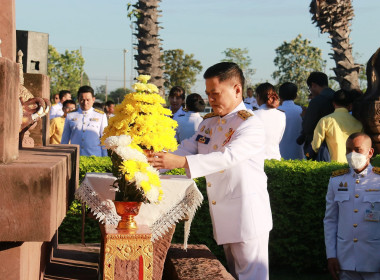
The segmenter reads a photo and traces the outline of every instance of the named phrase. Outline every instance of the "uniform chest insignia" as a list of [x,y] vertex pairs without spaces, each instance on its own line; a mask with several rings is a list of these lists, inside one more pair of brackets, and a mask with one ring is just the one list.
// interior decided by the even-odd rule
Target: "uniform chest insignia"
[[348,189],[346,188],[338,188],[338,191],[348,191]]
[[343,182],[340,182],[339,187],[343,187]]
[[205,125],[203,125],[200,130],[202,133],[204,131],[205,127]]
[[215,112],[212,112],[207,114],[202,118],[205,119],[206,119],[218,116]]
[[205,130],[205,134],[210,134],[210,129],[208,128]]
[[196,140],[197,141],[200,143],[204,144],[208,144],[210,140],[211,139],[207,137],[202,135],[197,135]]
[[98,109],[94,109],[95,112],[102,114],[104,114],[104,112]]
[[346,174],[350,172],[350,169],[348,168],[344,168],[346,169],[342,169],[333,171],[331,177],[335,177],[340,176]]
[[99,118],[90,118],[90,121],[98,122],[99,120]]
[[237,114],[241,119],[246,120],[250,117],[254,115],[253,114],[246,110],[239,110]]
[[380,175],[380,168],[378,167],[373,167],[372,171],[376,174]]
[[347,182],[346,183],[345,181],[344,186],[346,189],[348,185],[347,186]]
[[227,137],[224,141],[222,145],[223,146],[227,144],[230,140],[235,131],[236,130],[234,130],[231,128],[229,128],[229,131],[224,135]]
[[70,119],[70,121],[77,121],[79,119],[77,118],[74,118]]
[[380,191],[380,189],[365,189],[366,192],[376,192]]

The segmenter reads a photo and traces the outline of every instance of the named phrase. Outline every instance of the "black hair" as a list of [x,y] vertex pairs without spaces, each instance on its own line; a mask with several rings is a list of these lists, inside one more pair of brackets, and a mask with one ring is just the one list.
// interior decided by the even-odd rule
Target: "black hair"
[[179,86],[174,86],[174,87],[170,89],[169,96],[169,97],[173,97],[175,95],[179,95],[179,97],[181,97],[184,101],[185,99],[185,91],[183,87]]
[[98,109],[103,111],[104,110],[104,106],[103,103],[98,102],[94,102],[93,104],[93,108]]
[[68,104],[72,104],[76,106],[76,104],[74,100],[65,100],[62,105],[64,109]]
[[79,100],[82,93],[90,92],[92,96],[92,97],[96,97],[94,95],[94,91],[92,87],[85,85],[86,86],[81,86],[78,90],[78,98]]
[[105,105],[106,106],[108,107],[112,105],[112,104],[116,104],[111,100],[110,100],[106,102]]
[[231,62],[220,62],[208,68],[205,72],[203,76],[205,80],[206,79],[216,77],[218,78],[220,82],[221,82],[235,78],[239,81],[242,87],[243,88],[244,88],[245,82],[244,74],[243,73],[239,66],[235,63]]
[[199,112],[203,112],[206,104],[205,103],[203,99],[200,95],[196,93],[191,93],[193,94],[188,95],[186,99],[186,108],[190,111]]
[[279,89],[279,95],[282,100],[292,100],[296,99],[297,95],[298,88],[296,84],[290,82],[286,82],[282,84]]
[[327,87],[328,85],[328,78],[326,74],[322,72],[311,72],[308,78],[307,79],[307,84],[309,87],[314,83],[322,87]]
[[278,95],[275,90],[275,87],[271,84],[266,82],[259,85],[256,89],[256,93],[257,95],[260,99],[262,101],[270,108],[277,108],[279,105],[279,99]]
[[59,93],[59,99],[62,100],[66,94],[70,94],[72,93],[68,90],[61,90]]
[[348,91],[342,90],[343,89],[339,90],[334,93],[333,100],[334,103],[339,106],[346,107],[352,103],[353,102],[353,98],[352,94]]

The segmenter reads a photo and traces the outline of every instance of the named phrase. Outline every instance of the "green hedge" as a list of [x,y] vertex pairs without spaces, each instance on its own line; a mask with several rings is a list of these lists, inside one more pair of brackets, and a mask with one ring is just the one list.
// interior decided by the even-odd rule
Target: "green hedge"
[[[273,160],[265,162],[265,171],[268,177],[268,190],[270,196],[274,227],[270,235],[269,251],[271,267],[302,272],[308,271],[319,272],[326,270],[326,262],[323,232],[323,220],[325,208],[325,198],[328,182],[332,171],[347,166],[343,164],[308,161],[280,161]],[[224,265],[225,263],[224,255],[222,246],[218,246],[213,239],[211,221],[209,213],[205,182],[205,178],[197,178],[196,182],[205,199],[202,205],[198,210],[192,223],[189,241],[190,244],[206,244]],[[80,243],[81,215],[80,203],[75,200],[59,230],[59,242],[64,243]],[[109,158],[91,157],[80,157],[80,180],[82,180],[87,172],[111,172],[111,162]],[[96,221],[86,218],[86,242],[100,242],[100,233]],[[183,223],[177,225],[175,234],[173,238],[173,243],[183,243]],[[380,166],[380,156],[377,156],[371,163],[376,166]],[[183,170],[178,169],[168,172],[170,174],[184,174]]]

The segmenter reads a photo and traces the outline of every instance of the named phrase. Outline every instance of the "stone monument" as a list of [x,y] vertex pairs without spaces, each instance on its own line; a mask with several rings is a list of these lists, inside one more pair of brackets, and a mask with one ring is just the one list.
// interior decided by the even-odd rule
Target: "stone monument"
[[68,206],[73,198],[74,190],[78,183],[79,149],[77,145],[44,145],[43,140],[48,138],[46,131],[34,129],[41,140],[41,146],[30,148],[19,148],[19,131],[36,121],[35,114],[46,109],[44,105],[37,106],[35,101],[45,98],[49,98],[49,80],[46,75],[38,74],[28,82],[25,76],[24,86],[32,95],[33,102],[27,103],[28,99],[24,101],[24,107],[31,105],[32,114],[25,114],[31,118],[23,121],[20,114],[26,111],[22,109],[19,94],[21,88],[19,66],[15,58],[16,51],[15,8],[15,0],[0,0],[0,37],[2,41],[0,63],[0,208],[0,279],[42,279],[46,264],[51,256],[52,248],[58,228],[66,214]]
[[371,57],[367,63],[366,71],[367,77],[367,89],[364,95],[354,102],[353,111],[353,115],[362,122],[365,132],[371,137],[375,154],[380,154],[380,47]]

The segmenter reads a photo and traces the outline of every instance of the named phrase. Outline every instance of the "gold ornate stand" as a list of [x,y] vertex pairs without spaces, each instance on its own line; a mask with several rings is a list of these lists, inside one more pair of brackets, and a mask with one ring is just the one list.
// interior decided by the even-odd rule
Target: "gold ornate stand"
[[115,261],[116,257],[123,261],[130,261],[139,260],[139,275],[133,278],[135,279],[144,280],[151,280],[153,275],[153,245],[151,241],[151,233],[149,227],[144,225],[139,225],[138,230],[123,230],[117,229],[107,226],[104,227],[103,241],[104,243],[104,256],[103,275],[103,279],[108,280],[113,280],[115,273]]

